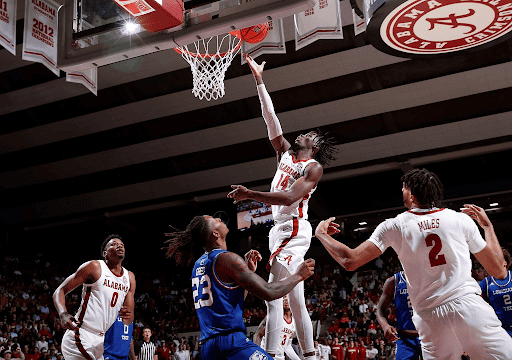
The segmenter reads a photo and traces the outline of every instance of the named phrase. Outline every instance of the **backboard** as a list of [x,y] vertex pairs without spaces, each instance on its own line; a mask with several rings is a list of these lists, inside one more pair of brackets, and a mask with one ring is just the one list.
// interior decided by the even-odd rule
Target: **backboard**
[[131,35],[124,32],[124,23],[132,18],[112,0],[61,0],[65,5],[59,14],[58,66],[66,72],[90,69],[136,57],[189,44],[195,41],[265,22],[274,19],[284,18],[313,7],[317,0],[222,0],[206,3],[202,0],[184,1],[183,22],[178,26],[158,32],[151,33],[141,28]]

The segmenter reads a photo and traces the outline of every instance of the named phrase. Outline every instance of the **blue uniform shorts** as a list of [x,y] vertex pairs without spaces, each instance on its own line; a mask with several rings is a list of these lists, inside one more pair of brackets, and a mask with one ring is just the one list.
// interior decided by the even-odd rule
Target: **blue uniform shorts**
[[421,353],[421,348],[420,341],[418,337],[406,336],[400,335],[400,339],[396,341],[397,351],[396,356],[396,360],[419,360]]
[[217,336],[205,341],[201,346],[201,359],[222,360],[238,359],[259,360],[272,360],[272,358],[267,352],[247,338],[243,332],[236,332],[225,335]]
[[111,355],[104,353],[103,358],[104,356],[104,360],[128,360],[128,356],[124,357],[119,357],[112,355]]

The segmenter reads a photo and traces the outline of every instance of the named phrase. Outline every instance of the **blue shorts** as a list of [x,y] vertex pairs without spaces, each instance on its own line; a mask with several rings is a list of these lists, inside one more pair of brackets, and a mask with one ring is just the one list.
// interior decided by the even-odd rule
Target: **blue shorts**
[[402,337],[396,341],[397,351],[396,356],[396,360],[419,360],[421,353],[421,348],[420,341],[418,337],[399,335]]
[[201,358],[204,359],[220,360],[227,359],[237,359],[260,360],[272,360],[272,358],[267,352],[247,338],[243,332],[235,332],[228,334],[215,337],[205,341],[201,346]]
[[124,357],[119,357],[114,355],[110,355],[105,353],[102,355],[104,356],[104,360],[128,360],[128,356]]

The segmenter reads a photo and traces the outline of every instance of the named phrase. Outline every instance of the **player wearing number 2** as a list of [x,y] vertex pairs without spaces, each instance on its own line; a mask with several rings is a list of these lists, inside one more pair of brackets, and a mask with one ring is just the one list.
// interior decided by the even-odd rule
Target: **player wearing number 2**
[[[420,359],[421,349],[418,333],[412,320],[412,316],[413,310],[411,305],[407,287],[406,276],[402,270],[387,279],[383,287],[383,292],[379,300],[377,309],[376,318],[384,332],[384,336],[389,340],[395,342],[397,347],[396,360],[416,360]],[[397,329],[389,324],[386,318],[385,313],[394,299],[397,323]]]
[[193,260],[193,248],[199,246],[206,251],[195,263],[192,273],[192,293],[201,331],[200,339],[202,359],[241,359],[261,360],[270,359],[270,355],[246,337],[246,330],[242,315],[246,290],[265,300],[272,300],[286,295],[293,287],[313,274],[315,261],[311,259],[306,260],[298,269],[296,273],[286,279],[272,283],[268,283],[255,273],[257,262],[261,260],[259,252],[252,250],[245,255],[245,261],[237,254],[227,251],[226,236],[229,230],[220,219],[205,215],[194,217],[185,230],[167,234],[172,237],[168,242],[167,256],[175,258],[177,263],[183,265],[190,264]]
[[[278,167],[271,185],[271,192],[262,192],[250,190],[240,185],[232,185],[233,190],[227,196],[236,202],[247,199],[251,199],[271,205],[274,223],[269,235],[269,249],[271,253],[267,268],[270,272],[269,282],[277,281],[295,273],[299,265],[304,261],[304,257],[310,246],[313,229],[308,221],[308,202],[323,174],[323,166],[333,159],[334,148],[332,140],[319,132],[312,131],[298,136],[292,146],[284,137],[280,123],[275,113],[272,102],[263,82],[262,76],[265,63],[258,64],[249,56],[245,56],[255,79],[264,119],[266,123],[269,139],[277,154]],[[302,319],[296,322],[296,329],[300,345],[305,358],[314,358],[313,327],[306,307],[304,295],[304,286],[301,282],[289,295],[289,303],[294,319]],[[267,303],[266,350],[273,356],[277,354],[280,335],[283,322],[283,309],[282,298]]]
[[[512,339],[502,327],[492,308],[479,296],[481,292],[477,282],[471,276],[471,251],[491,276],[502,278],[506,276],[502,250],[491,223],[482,209],[474,205],[465,205],[462,214],[440,206],[444,188],[436,175],[424,169],[415,169],[401,177],[404,204],[409,210],[381,223],[369,238],[355,249],[351,249],[329,236],[339,231],[333,217],[323,221],[316,228],[316,235],[331,255],[345,268],[352,271],[379,256],[389,246],[396,251],[406,275],[407,287],[414,312],[412,318],[421,342],[423,359],[459,359],[464,350],[472,359],[512,359]],[[481,236],[478,228],[471,218],[476,219],[485,231],[485,241]]]
[[[84,359],[89,360],[103,359],[104,341],[105,334],[114,322],[119,314],[124,324],[129,325],[134,321],[134,296],[136,285],[134,274],[121,266],[125,256],[124,244],[118,235],[110,235],[103,243],[101,247],[101,254],[104,260],[92,260],[81,265],[76,272],[69,276],[55,291],[53,295],[54,304],[59,314],[63,328],[68,329],[62,338],[62,352],[66,360]],[[82,284],[82,299],[80,307],[77,313],[73,318],[67,311],[65,301],[66,295]]]
[[507,275],[504,279],[500,279],[490,276],[489,276],[482,280],[479,284],[482,290],[482,296],[494,309],[498,317],[502,324],[502,326],[511,337],[512,335],[512,272],[508,270],[512,262],[512,258],[508,250],[504,249],[503,250],[505,261],[505,266],[507,270]]

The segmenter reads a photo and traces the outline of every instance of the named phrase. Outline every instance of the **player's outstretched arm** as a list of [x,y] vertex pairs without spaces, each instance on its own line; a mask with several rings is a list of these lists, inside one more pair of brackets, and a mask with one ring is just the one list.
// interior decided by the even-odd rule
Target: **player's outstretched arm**
[[375,245],[369,241],[365,241],[355,249],[352,249],[342,243],[335,240],[335,239],[330,236],[339,232],[339,224],[333,222],[336,218],[332,217],[328,219],[320,222],[315,231],[315,235],[334,259],[348,271],[353,271],[365,264],[381,255],[380,249]]
[[394,327],[389,324],[386,318],[385,313],[388,309],[393,299],[393,295],[395,279],[392,275],[385,282],[383,288],[383,292],[379,300],[377,307],[376,315],[376,319],[383,329],[384,335],[389,341],[394,341],[398,340],[397,331]]
[[477,259],[483,266],[488,273],[495,278],[503,279],[508,275],[507,266],[503,256],[503,252],[494,230],[493,226],[484,209],[472,204],[465,204],[462,212],[468,215],[478,223],[483,229],[485,234],[486,246],[482,251],[474,254]]
[[130,285],[130,289],[126,296],[122,307],[120,312],[120,316],[122,320],[125,325],[130,325],[134,320],[134,309],[135,303],[134,296],[136,287],[136,283],[135,276],[132,272],[129,272]]
[[77,271],[64,280],[56,290],[53,295],[53,299],[54,305],[60,317],[62,327],[66,329],[76,330],[78,323],[73,316],[68,313],[65,303],[65,296],[77,287],[86,283],[92,283],[98,280],[101,273],[100,265],[98,261],[89,261],[80,266]]
[[229,198],[234,199],[234,203],[236,203],[243,200],[250,199],[270,205],[280,205],[289,206],[299,200],[304,198],[316,185],[320,180],[323,174],[323,167],[317,163],[310,163],[307,167],[304,173],[304,176],[299,178],[288,191],[272,192],[263,192],[251,190],[241,185],[231,185],[233,190],[226,196]]
[[296,273],[285,279],[280,281],[269,283],[249,269],[245,261],[237,254],[230,252],[226,252],[219,255],[216,264],[216,270],[217,274],[222,281],[231,282],[235,282],[245,289],[264,300],[269,301],[282,297],[287,294],[300,282],[310,277],[314,272],[314,267],[315,261],[311,259],[306,260],[299,268]]
[[253,74],[256,84],[259,98],[261,103],[262,115],[267,126],[268,134],[270,140],[277,154],[278,160],[281,158],[282,153],[289,150],[291,146],[289,142],[283,137],[283,133],[280,122],[275,113],[272,101],[265,87],[262,76],[265,62],[258,64],[248,55],[244,55],[249,66]]

